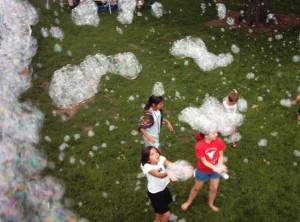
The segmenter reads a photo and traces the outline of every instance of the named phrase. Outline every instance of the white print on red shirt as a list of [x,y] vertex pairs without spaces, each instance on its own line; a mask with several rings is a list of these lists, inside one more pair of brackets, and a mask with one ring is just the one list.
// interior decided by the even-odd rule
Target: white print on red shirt
[[214,158],[214,156],[217,150],[217,148],[209,148],[209,149],[205,151],[206,156],[210,157],[208,158],[210,159],[206,159],[213,164],[217,163],[217,158]]

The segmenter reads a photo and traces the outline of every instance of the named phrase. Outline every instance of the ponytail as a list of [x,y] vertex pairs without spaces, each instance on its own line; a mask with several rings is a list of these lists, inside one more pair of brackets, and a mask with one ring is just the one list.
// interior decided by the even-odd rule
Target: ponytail
[[148,100],[144,107],[144,109],[149,109],[153,104],[157,105],[164,100],[162,96],[159,96],[151,95]]

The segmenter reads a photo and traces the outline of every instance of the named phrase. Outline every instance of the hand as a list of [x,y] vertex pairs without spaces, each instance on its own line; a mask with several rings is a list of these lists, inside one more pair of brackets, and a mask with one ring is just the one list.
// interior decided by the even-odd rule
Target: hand
[[153,137],[149,136],[148,138],[147,136],[147,139],[149,142],[150,143],[153,145],[155,144],[155,141]]
[[177,181],[177,179],[175,175],[173,175],[175,174],[170,171],[169,172],[168,170],[167,175],[171,181]]
[[297,104],[297,100],[292,100],[291,103],[292,105],[296,105]]
[[227,167],[222,163],[218,163],[216,166],[222,170],[225,171],[227,170]]
[[226,166],[222,164],[218,164],[218,165],[213,166],[213,168],[212,168],[214,172],[218,172],[216,173],[220,174],[226,171],[227,167]]
[[173,131],[173,127],[171,123],[170,122],[169,120],[167,123],[167,124],[170,131]]

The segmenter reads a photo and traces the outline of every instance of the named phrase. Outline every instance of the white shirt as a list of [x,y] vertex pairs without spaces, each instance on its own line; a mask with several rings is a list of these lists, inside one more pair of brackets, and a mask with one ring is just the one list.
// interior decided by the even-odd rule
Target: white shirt
[[226,112],[233,113],[239,112],[238,111],[238,109],[237,104],[232,105],[228,105],[226,100],[224,100],[223,103],[224,109],[225,107]]
[[141,164],[141,168],[144,174],[146,174],[146,175],[148,182],[147,188],[150,193],[156,193],[161,191],[165,189],[170,181],[169,177],[159,178],[149,174],[149,171],[154,170],[152,169],[156,170],[161,173],[165,173],[166,172],[165,170],[164,161],[167,159],[163,156],[160,156],[159,161],[157,165],[154,165],[147,163],[143,166]]
[[151,109],[148,110],[151,112],[151,113],[153,117],[154,123],[151,127],[146,129],[147,133],[150,134],[150,135],[155,137],[159,137],[161,125],[161,112],[159,110],[155,111],[154,111]]

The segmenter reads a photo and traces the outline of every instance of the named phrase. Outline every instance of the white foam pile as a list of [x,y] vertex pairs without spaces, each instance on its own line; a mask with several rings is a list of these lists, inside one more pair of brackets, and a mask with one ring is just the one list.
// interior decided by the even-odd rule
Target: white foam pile
[[151,13],[154,17],[159,18],[163,16],[163,14],[164,8],[162,4],[158,2],[154,2],[151,6]]
[[219,102],[216,98],[207,96],[204,100],[202,106],[198,108],[196,107],[188,107],[181,111],[178,117],[179,120],[188,124],[195,130],[199,131],[203,133],[208,133],[215,130],[219,132],[224,136],[229,136],[235,127],[239,126],[242,124],[244,117],[241,113],[230,113],[226,112],[221,102]]
[[62,41],[64,37],[64,33],[61,28],[55,26],[51,26],[50,31],[51,36],[55,38],[60,40],[61,41]]
[[20,103],[18,99],[23,92],[27,90],[31,83],[31,71],[30,67],[31,60],[37,49],[37,42],[31,35],[31,26],[35,24],[38,20],[37,11],[25,0],[21,1],[17,0],[0,0],[0,7],[0,103],[0,214],[0,221],[80,221],[74,213],[67,209],[60,203],[64,193],[63,184],[59,182],[53,177],[40,175],[47,164],[44,153],[35,148],[39,141],[39,135],[43,122],[44,116],[34,105],[29,102]]
[[234,43],[231,47],[231,51],[236,54],[240,52],[240,48],[236,45]]
[[174,56],[178,58],[182,58],[189,57],[193,58],[201,70],[205,71],[210,71],[218,67],[224,67],[232,63],[234,59],[232,55],[229,53],[216,55],[210,52],[208,52],[205,44],[201,38],[196,38],[189,36],[185,38],[174,42],[172,48],[170,49],[170,53]]
[[291,107],[292,103],[290,99],[281,99],[280,102],[281,105],[287,107]]
[[142,70],[142,66],[139,62],[134,54],[130,52],[127,52],[123,53],[119,53],[114,56],[111,56],[111,63],[110,61],[109,71],[113,73],[118,74],[128,79],[132,80],[136,78],[141,71]]
[[182,160],[177,160],[167,167],[166,170],[168,177],[173,181],[184,181],[192,177],[194,172],[194,168],[188,161]]
[[134,54],[127,52],[125,53],[121,53],[108,57],[99,53],[92,56],[91,55],[87,56],[79,66],[75,65],[67,65],[54,72],[49,89],[49,94],[55,104],[61,108],[68,108],[93,96],[98,92],[99,84],[102,76],[108,72],[118,74],[128,79],[135,79],[143,68],[136,58]]
[[159,82],[156,82],[153,87],[152,91],[152,95],[161,96],[162,96],[166,93],[165,92],[164,88],[163,83]]
[[235,22],[234,18],[228,17],[227,16],[226,23],[230,26],[234,26]]
[[221,3],[217,3],[216,5],[219,19],[224,19],[226,16],[226,7],[225,5]]
[[71,17],[73,22],[77,25],[80,26],[85,25],[89,25],[97,27],[99,25],[100,19],[98,15],[98,7],[94,0],[86,0],[81,3],[75,8],[72,11]]
[[278,23],[277,19],[274,14],[270,13],[267,15],[266,22],[268,23],[273,20],[275,24],[279,24]]
[[133,20],[135,8],[136,8],[136,0],[119,0],[118,3],[119,13],[117,17],[117,20],[122,24],[131,24]]

